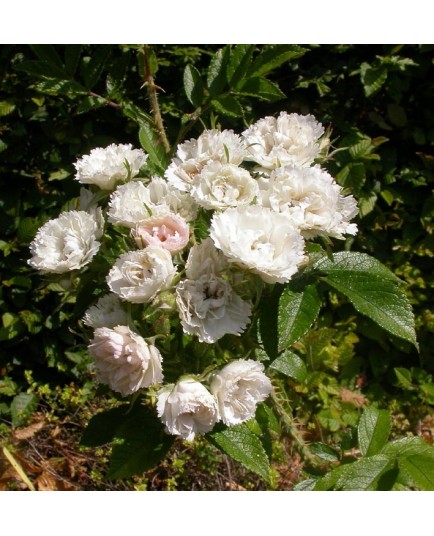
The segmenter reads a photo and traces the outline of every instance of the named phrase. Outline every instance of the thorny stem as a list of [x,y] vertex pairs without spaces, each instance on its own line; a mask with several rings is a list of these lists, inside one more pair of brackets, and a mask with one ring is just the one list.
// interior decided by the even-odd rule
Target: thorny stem
[[287,402],[286,398],[277,390],[272,390],[271,397],[272,401],[286,430],[296,442],[299,450],[303,456],[303,458],[313,465],[317,465],[317,461],[300,433],[287,407],[285,407]]
[[149,60],[149,45],[143,45],[143,61],[145,77],[144,82],[147,88],[148,94],[150,101],[153,117],[160,141],[162,144],[166,153],[169,154],[171,150],[170,144],[166,135],[158,101],[157,92],[158,87],[155,83],[151,72]]

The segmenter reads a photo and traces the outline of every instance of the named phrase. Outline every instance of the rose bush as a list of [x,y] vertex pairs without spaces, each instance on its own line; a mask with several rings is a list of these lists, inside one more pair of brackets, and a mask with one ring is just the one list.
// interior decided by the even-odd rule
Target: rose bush
[[[193,94],[186,83],[186,96],[198,110],[186,120],[172,151],[165,149],[164,128],[156,115],[153,125],[141,118],[140,141],[149,154],[141,171],[113,181],[110,189],[99,191],[97,183],[89,183],[88,194],[82,192],[79,208],[97,220],[102,212],[108,221],[93,263],[78,274],[71,274],[71,294],[79,279],[78,312],[110,288],[120,301],[100,299],[94,308],[88,308],[82,323],[95,329],[93,342],[99,329],[130,329],[163,355],[164,384],[143,385],[134,391],[133,404],[153,408],[157,416],[150,429],[163,429],[175,436],[192,439],[199,434],[267,479],[266,443],[269,411],[275,412],[292,434],[295,428],[287,424],[293,410],[283,397],[295,386],[296,396],[327,396],[313,384],[314,372],[307,385],[307,355],[309,370],[318,364],[309,331],[328,295],[327,288],[334,289],[330,301],[336,303],[335,293],[342,295],[362,314],[405,343],[415,344],[410,307],[397,281],[376,259],[349,251],[358,226],[352,220],[358,213],[358,203],[340,185],[325,168],[330,140],[323,127],[312,115],[282,113],[275,118],[267,115],[239,135],[232,130],[222,130],[210,113],[210,128],[183,142],[203,103],[205,111],[243,101],[242,81],[238,90],[224,90],[226,83],[236,84],[236,54],[245,48],[228,48],[219,65],[231,65],[224,77],[213,83],[214,66],[209,71],[206,90],[201,93],[196,71],[187,68],[185,80],[193,80],[199,90]],[[340,253],[333,255],[331,238],[342,239],[351,236]],[[115,432],[115,440],[128,429],[145,430],[144,421],[134,426],[121,425]],[[98,358],[94,356],[97,379],[116,390],[114,381],[98,372]],[[118,355],[121,344],[104,342],[100,347]],[[249,76],[254,87],[268,83],[252,75],[257,67],[252,63]],[[126,436],[124,443],[115,442],[113,461],[119,458],[119,444],[129,444]],[[173,240],[178,244],[170,251],[163,246]],[[142,441],[160,451],[147,435]],[[127,321],[112,325],[124,312]],[[327,356],[331,361],[340,351],[333,349]],[[126,367],[117,372],[123,380]],[[129,114],[137,113],[126,105]]]

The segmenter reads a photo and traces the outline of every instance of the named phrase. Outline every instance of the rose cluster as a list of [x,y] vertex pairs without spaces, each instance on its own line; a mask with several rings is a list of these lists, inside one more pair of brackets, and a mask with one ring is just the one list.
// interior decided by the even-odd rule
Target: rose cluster
[[[226,335],[241,335],[251,322],[258,284],[287,283],[306,263],[305,241],[320,236],[340,238],[357,232],[356,224],[349,222],[358,212],[355,198],[343,194],[342,189],[328,173],[317,164],[323,142],[324,129],[314,116],[282,113],[277,117],[264,117],[239,135],[230,130],[205,130],[199,137],[180,144],[163,177],[140,178],[140,169],[146,164],[147,154],[128,145],[115,145],[95,149],[75,163],[77,181],[90,187],[82,190],[79,209],[63,213],[40,228],[30,247],[32,256],[28,264],[44,272],[62,273],[80,269],[89,264],[100,249],[108,223],[128,232],[130,248],[120,254],[106,275],[107,294],[86,312],[83,323],[95,330],[88,349],[95,362],[97,379],[125,397],[141,389],[157,386],[157,411],[168,432],[191,441],[196,434],[209,432],[218,420],[230,427],[254,417],[257,404],[267,398],[272,388],[262,364],[251,359],[234,359],[220,369],[197,376],[181,374],[175,384],[163,384],[163,359],[152,333],[146,333],[131,313],[136,306],[173,311],[175,328],[203,343],[212,344]],[[96,193],[99,188],[108,200],[104,209],[95,201],[104,198]]]

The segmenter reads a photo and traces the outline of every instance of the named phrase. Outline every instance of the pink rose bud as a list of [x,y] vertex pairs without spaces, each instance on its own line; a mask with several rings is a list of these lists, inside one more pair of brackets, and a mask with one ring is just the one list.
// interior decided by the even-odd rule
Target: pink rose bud
[[179,252],[188,244],[189,238],[189,227],[185,220],[180,216],[175,214],[164,214],[166,215],[154,216],[149,218],[138,223],[132,233],[138,247],[143,248],[149,245],[163,248],[173,253]]

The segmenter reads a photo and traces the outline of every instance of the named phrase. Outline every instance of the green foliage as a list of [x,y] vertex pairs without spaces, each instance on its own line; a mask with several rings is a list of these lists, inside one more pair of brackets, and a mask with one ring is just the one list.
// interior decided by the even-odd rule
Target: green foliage
[[[388,411],[378,410],[372,407],[365,409],[360,419],[358,429],[359,444],[362,455],[359,459],[345,459],[341,453],[342,463],[323,476],[317,479],[309,479],[296,488],[300,490],[309,489],[317,491],[334,490],[352,491],[359,490],[378,490],[409,489],[413,488],[429,491],[434,490],[434,447],[428,445],[418,437],[405,438],[387,443],[391,427],[390,418]],[[337,462],[338,458],[323,444],[313,450],[316,455],[327,461]]]

